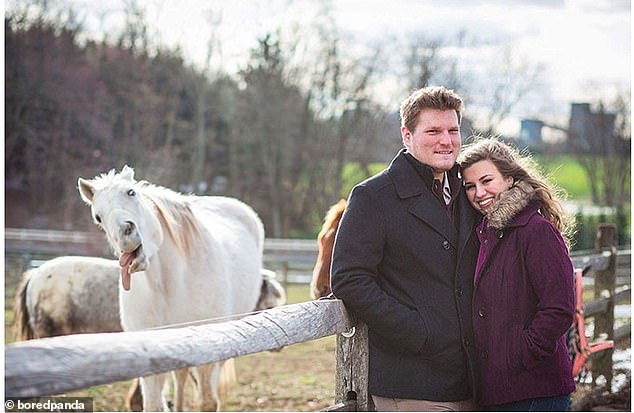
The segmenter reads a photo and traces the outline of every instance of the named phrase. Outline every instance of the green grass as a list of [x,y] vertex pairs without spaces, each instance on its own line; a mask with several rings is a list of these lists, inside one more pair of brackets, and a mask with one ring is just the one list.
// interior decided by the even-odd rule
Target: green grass
[[579,200],[591,200],[591,195],[590,184],[585,171],[576,159],[571,155],[558,155],[554,156],[542,155],[535,158],[545,174],[550,181],[566,191],[570,199]]
[[[538,155],[535,159],[543,172],[551,182],[566,191],[570,199],[579,200],[588,200],[591,198],[590,185],[584,170],[577,160],[571,155]],[[353,187],[358,183],[384,169],[388,165],[381,163],[373,163],[369,165],[368,170],[364,170],[358,163],[347,163],[344,168],[342,178],[343,182],[340,196],[346,198]]]
[[379,163],[373,163],[369,164],[367,170],[364,170],[359,163],[349,163],[344,166],[342,174],[342,184],[340,196],[347,199],[350,192],[355,185],[369,177],[381,171],[387,167],[387,164]]
[[287,304],[292,304],[309,301],[310,299],[310,292],[308,284],[294,284],[290,283],[285,286],[287,297]]

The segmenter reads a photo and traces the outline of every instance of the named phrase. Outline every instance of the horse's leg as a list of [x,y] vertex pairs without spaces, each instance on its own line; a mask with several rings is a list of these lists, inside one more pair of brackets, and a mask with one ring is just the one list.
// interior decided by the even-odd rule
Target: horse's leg
[[169,374],[159,374],[140,378],[143,400],[143,410],[147,412],[150,411],[170,411],[164,399],[162,394],[165,382]]
[[212,378],[215,370],[218,369],[218,363],[214,363],[196,367],[192,369],[194,373],[197,382],[196,391],[196,407],[198,411],[219,411],[220,405],[217,391],[217,387],[213,389],[212,382]]
[[211,370],[211,375],[209,384],[210,386],[210,391],[213,399],[216,403],[216,410],[220,412],[221,406],[221,400],[225,398],[230,387],[236,380],[235,364],[234,359],[229,359],[212,365]]
[[143,400],[141,392],[140,383],[138,378],[133,380],[133,382],[129,390],[128,395],[126,401],[126,405],[129,411],[143,411]]
[[185,368],[184,369],[174,370],[172,374],[174,382],[174,400],[173,411],[179,412],[183,411],[183,403],[185,392],[185,386],[187,378],[189,373],[189,369]]
[[219,363],[220,369],[220,373],[218,383],[216,387],[212,382],[212,386],[217,389],[218,396],[218,400],[222,400],[226,398],[229,390],[233,384],[237,382],[235,366],[235,359],[229,359]]
[[211,368],[211,374],[210,381],[206,384],[210,387],[210,391],[214,401],[216,402],[216,411],[220,411],[221,405],[219,390],[219,385],[221,377],[221,369],[223,362],[218,363],[214,363]]
[[230,359],[222,362],[204,365],[192,369],[196,383],[196,406],[199,411],[220,411],[221,407],[221,399],[225,397],[230,386],[236,381],[235,366],[234,359]]

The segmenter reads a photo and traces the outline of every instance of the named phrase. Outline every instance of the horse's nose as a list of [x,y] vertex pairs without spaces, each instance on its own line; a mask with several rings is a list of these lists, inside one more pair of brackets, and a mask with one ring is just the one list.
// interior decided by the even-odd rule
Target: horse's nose
[[123,228],[123,231],[122,231],[125,236],[127,236],[131,235],[134,230],[135,226],[134,222],[130,221],[125,221]]

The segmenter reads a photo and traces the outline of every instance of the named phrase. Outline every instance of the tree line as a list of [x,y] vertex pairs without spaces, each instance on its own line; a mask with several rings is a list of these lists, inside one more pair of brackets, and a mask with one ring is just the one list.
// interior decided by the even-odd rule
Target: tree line
[[334,39],[326,39],[318,47],[327,58],[292,66],[290,59],[297,45],[285,44],[274,31],[259,38],[246,65],[236,77],[189,66],[178,49],[150,49],[138,18],[114,41],[97,42],[92,40],[80,42],[81,28],[68,19],[28,18],[27,13],[5,16],[6,65],[5,76],[5,168],[9,215],[7,224],[71,228],[87,228],[90,219],[75,220],[84,214],[74,186],[78,176],[88,177],[127,164],[137,169],[139,177],[187,193],[232,195],[252,205],[264,220],[268,235],[278,237],[312,233],[330,204],[339,198],[341,176],[344,164],[352,159],[373,160],[368,152],[382,132],[377,126],[387,114],[368,99],[368,86],[374,68],[359,62],[344,61]]
[[[268,237],[313,237],[328,207],[342,196],[343,168],[353,161],[368,173],[371,162],[388,162],[400,146],[396,101],[387,109],[373,98],[389,67],[401,67],[398,77],[404,97],[413,89],[433,83],[453,87],[463,95],[468,105],[477,91],[472,78],[461,72],[455,59],[440,53],[446,42],[465,47],[465,32],[453,40],[427,37],[412,37],[398,53],[382,44],[352,57],[326,9],[313,26],[290,33],[271,29],[256,40],[246,61],[237,75],[210,68],[218,42],[213,33],[213,18],[206,62],[201,68],[187,62],[181,50],[152,44],[143,12],[133,0],[126,2],[125,28],[99,41],[87,37],[73,8],[54,9],[55,2],[26,2],[5,15],[5,151],[6,225],[83,230],[94,228],[75,190],[77,176],[88,177],[128,164],[137,170],[137,177],[186,193],[235,196],[253,206],[264,222]],[[480,131],[491,133],[539,81],[541,67],[514,63],[509,50],[498,67],[506,72],[490,84],[492,92]]]

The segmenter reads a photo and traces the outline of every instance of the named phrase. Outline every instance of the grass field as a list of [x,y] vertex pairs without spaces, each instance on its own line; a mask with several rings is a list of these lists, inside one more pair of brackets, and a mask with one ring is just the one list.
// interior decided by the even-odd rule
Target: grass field
[[[591,197],[590,186],[584,170],[575,158],[571,155],[538,155],[535,159],[545,175],[555,184],[563,189],[567,192],[569,198],[575,200],[589,200]],[[345,166],[343,173],[343,182],[341,196],[346,198],[354,185],[371,175],[377,173],[387,166],[386,164],[377,163],[373,163],[368,166],[368,170],[364,171],[358,164],[350,163]]]
[[554,183],[566,191],[570,199],[582,201],[591,199],[591,195],[590,184],[583,168],[573,156],[569,155],[559,155],[553,156],[543,155],[535,158],[547,177]]
[[[266,352],[249,355],[236,359],[237,382],[229,391],[223,407],[223,411],[317,411],[334,404],[335,356],[335,337],[331,336],[310,342],[298,344],[284,348],[278,352]],[[126,411],[125,400],[132,380],[65,393],[69,396],[82,396],[93,397],[95,411]],[[17,277],[6,274],[5,280],[5,344],[15,341],[12,329],[14,320],[13,299]],[[287,289],[288,303],[295,303],[309,300],[309,285],[290,284]],[[193,386],[189,380],[186,395],[185,410],[193,410]]]

